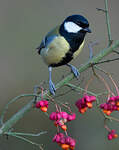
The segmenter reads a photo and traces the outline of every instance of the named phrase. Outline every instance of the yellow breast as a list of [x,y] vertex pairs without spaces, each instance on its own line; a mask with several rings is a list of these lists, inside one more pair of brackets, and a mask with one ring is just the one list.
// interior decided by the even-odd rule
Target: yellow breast
[[56,63],[59,63],[68,51],[70,47],[68,43],[64,38],[65,37],[60,36],[56,37],[53,41],[53,42],[50,43],[47,48],[42,49],[41,51],[41,55],[43,58],[44,62],[48,65]]
[[85,40],[84,40],[77,51],[73,54],[73,58],[77,57],[82,50],[83,49]]

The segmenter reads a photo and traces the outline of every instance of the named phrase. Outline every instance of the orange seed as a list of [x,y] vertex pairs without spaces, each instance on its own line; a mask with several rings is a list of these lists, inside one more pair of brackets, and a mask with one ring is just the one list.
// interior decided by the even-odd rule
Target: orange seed
[[88,108],[92,108],[92,106],[93,106],[91,102],[90,102],[85,103],[87,104]]
[[67,126],[66,125],[62,125],[61,127],[65,132],[67,130]]
[[39,108],[42,110],[40,111],[47,112],[47,107],[44,106]]
[[62,144],[61,147],[62,149],[67,150],[69,149],[69,145],[67,144]]

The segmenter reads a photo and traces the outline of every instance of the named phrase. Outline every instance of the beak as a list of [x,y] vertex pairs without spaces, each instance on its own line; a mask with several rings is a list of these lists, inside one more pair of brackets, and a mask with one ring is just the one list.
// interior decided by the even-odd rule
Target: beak
[[89,28],[86,28],[83,30],[89,33],[92,33],[91,29]]

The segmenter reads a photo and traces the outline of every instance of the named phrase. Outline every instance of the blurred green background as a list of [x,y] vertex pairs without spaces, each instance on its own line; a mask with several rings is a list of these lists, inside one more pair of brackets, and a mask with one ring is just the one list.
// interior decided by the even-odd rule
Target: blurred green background
[[[106,48],[107,44],[107,33],[105,21],[105,17],[104,13],[96,10],[96,8],[104,8],[104,0],[57,0],[0,0],[0,92],[1,90],[0,99],[0,113],[2,111],[6,103],[7,103],[13,98],[18,95],[26,93],[32,93],[34,85],[38,85],[43,81],[48,80],[48,71],[47,67],[43,62],[41,58],[37,53],[35,49],[40,43],[43,37],[50,29],[63,21],[65,17],[74,14],[81,14],[88,18],[93,33],[87,35],[85,47],[83,51],[79,57],[71,63],[79,66],[87,61],[89,56],[88,42],[94,40],[99,41],[99,45],[94,47],[94,54],[98,53],[100,49]],[[108,141],[106,137],[107,133],[104,127],[103,117],[94,108],[88,113],[82,116],[78,112],[76,121],[69,123],[69,134],[77,139],[76,150],[115,150],[119,149],[119,138],[112,141]],[[34,109],[26,114],[14,127],[15,131],[22,132],[32,132],[36,133],[42,131],[48,131],[48,134],[39,137],[31,138],[30,139],[38,143],[44,143],[44,150],[53,149],[60,149],[57,144],[52,143],[52,138],[56,131],[54,127],[52,122],[41,112]],[[8,140],[3,135],[0,139],[0,150],[19,150],[23,149],[27,150],[37,150],[38,148],[30,144],[20,140],[13,137],[9,137]],[[119,26],[119,21],[118,16],[119,12],[118,8],[119,4],[118,0],[113,1],[109,1],[109,10],[112,35],[113,40],[119,39],[119,34],[118,30]],[[29,101],[28,97],[27,100],[22,99],[10,106],[6,116],[7,120],[11,115],[17,111]],[[118,67],[118,62],[112,62],[114,63],[109,63],[102,66],[106,70],[114,74],[114,77],[118,85],[119,81],[118,76],[119,72]],[[53,79],[56,84],[61,78],[69,73],[69,69],[64,66],[55,69],[53,75]],[[80,97],[79,93],[70,92],[66,96],[57,98],[58,100],[63,101],[69,101],[72,105]],[[91,73],[87,71],[82,73],[80,79],[80,84],[83,88],[86,81]],[[95,89],[101,90],[104,86],[98,82],[95,81],[90,88],[95,91]],[[118,123],[109,123],[109,127],[117,129],[119,134]],[[55,109],[53,108],[48,111],[50,112]],[[115,55],[113,54],[109,57],[111,58]],[[57,92],[62,93],[62,89]],[[114,115],[118,117],[118,113]],[[78,82],[75,79],[74,82]]]

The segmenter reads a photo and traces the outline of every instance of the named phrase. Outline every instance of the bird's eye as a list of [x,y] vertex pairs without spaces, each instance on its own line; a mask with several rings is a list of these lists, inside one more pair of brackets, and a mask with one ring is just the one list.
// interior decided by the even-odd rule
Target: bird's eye
[[79,22],[78,25],[83,28],[85,28],[89,27],[89,24],[86,22]]

